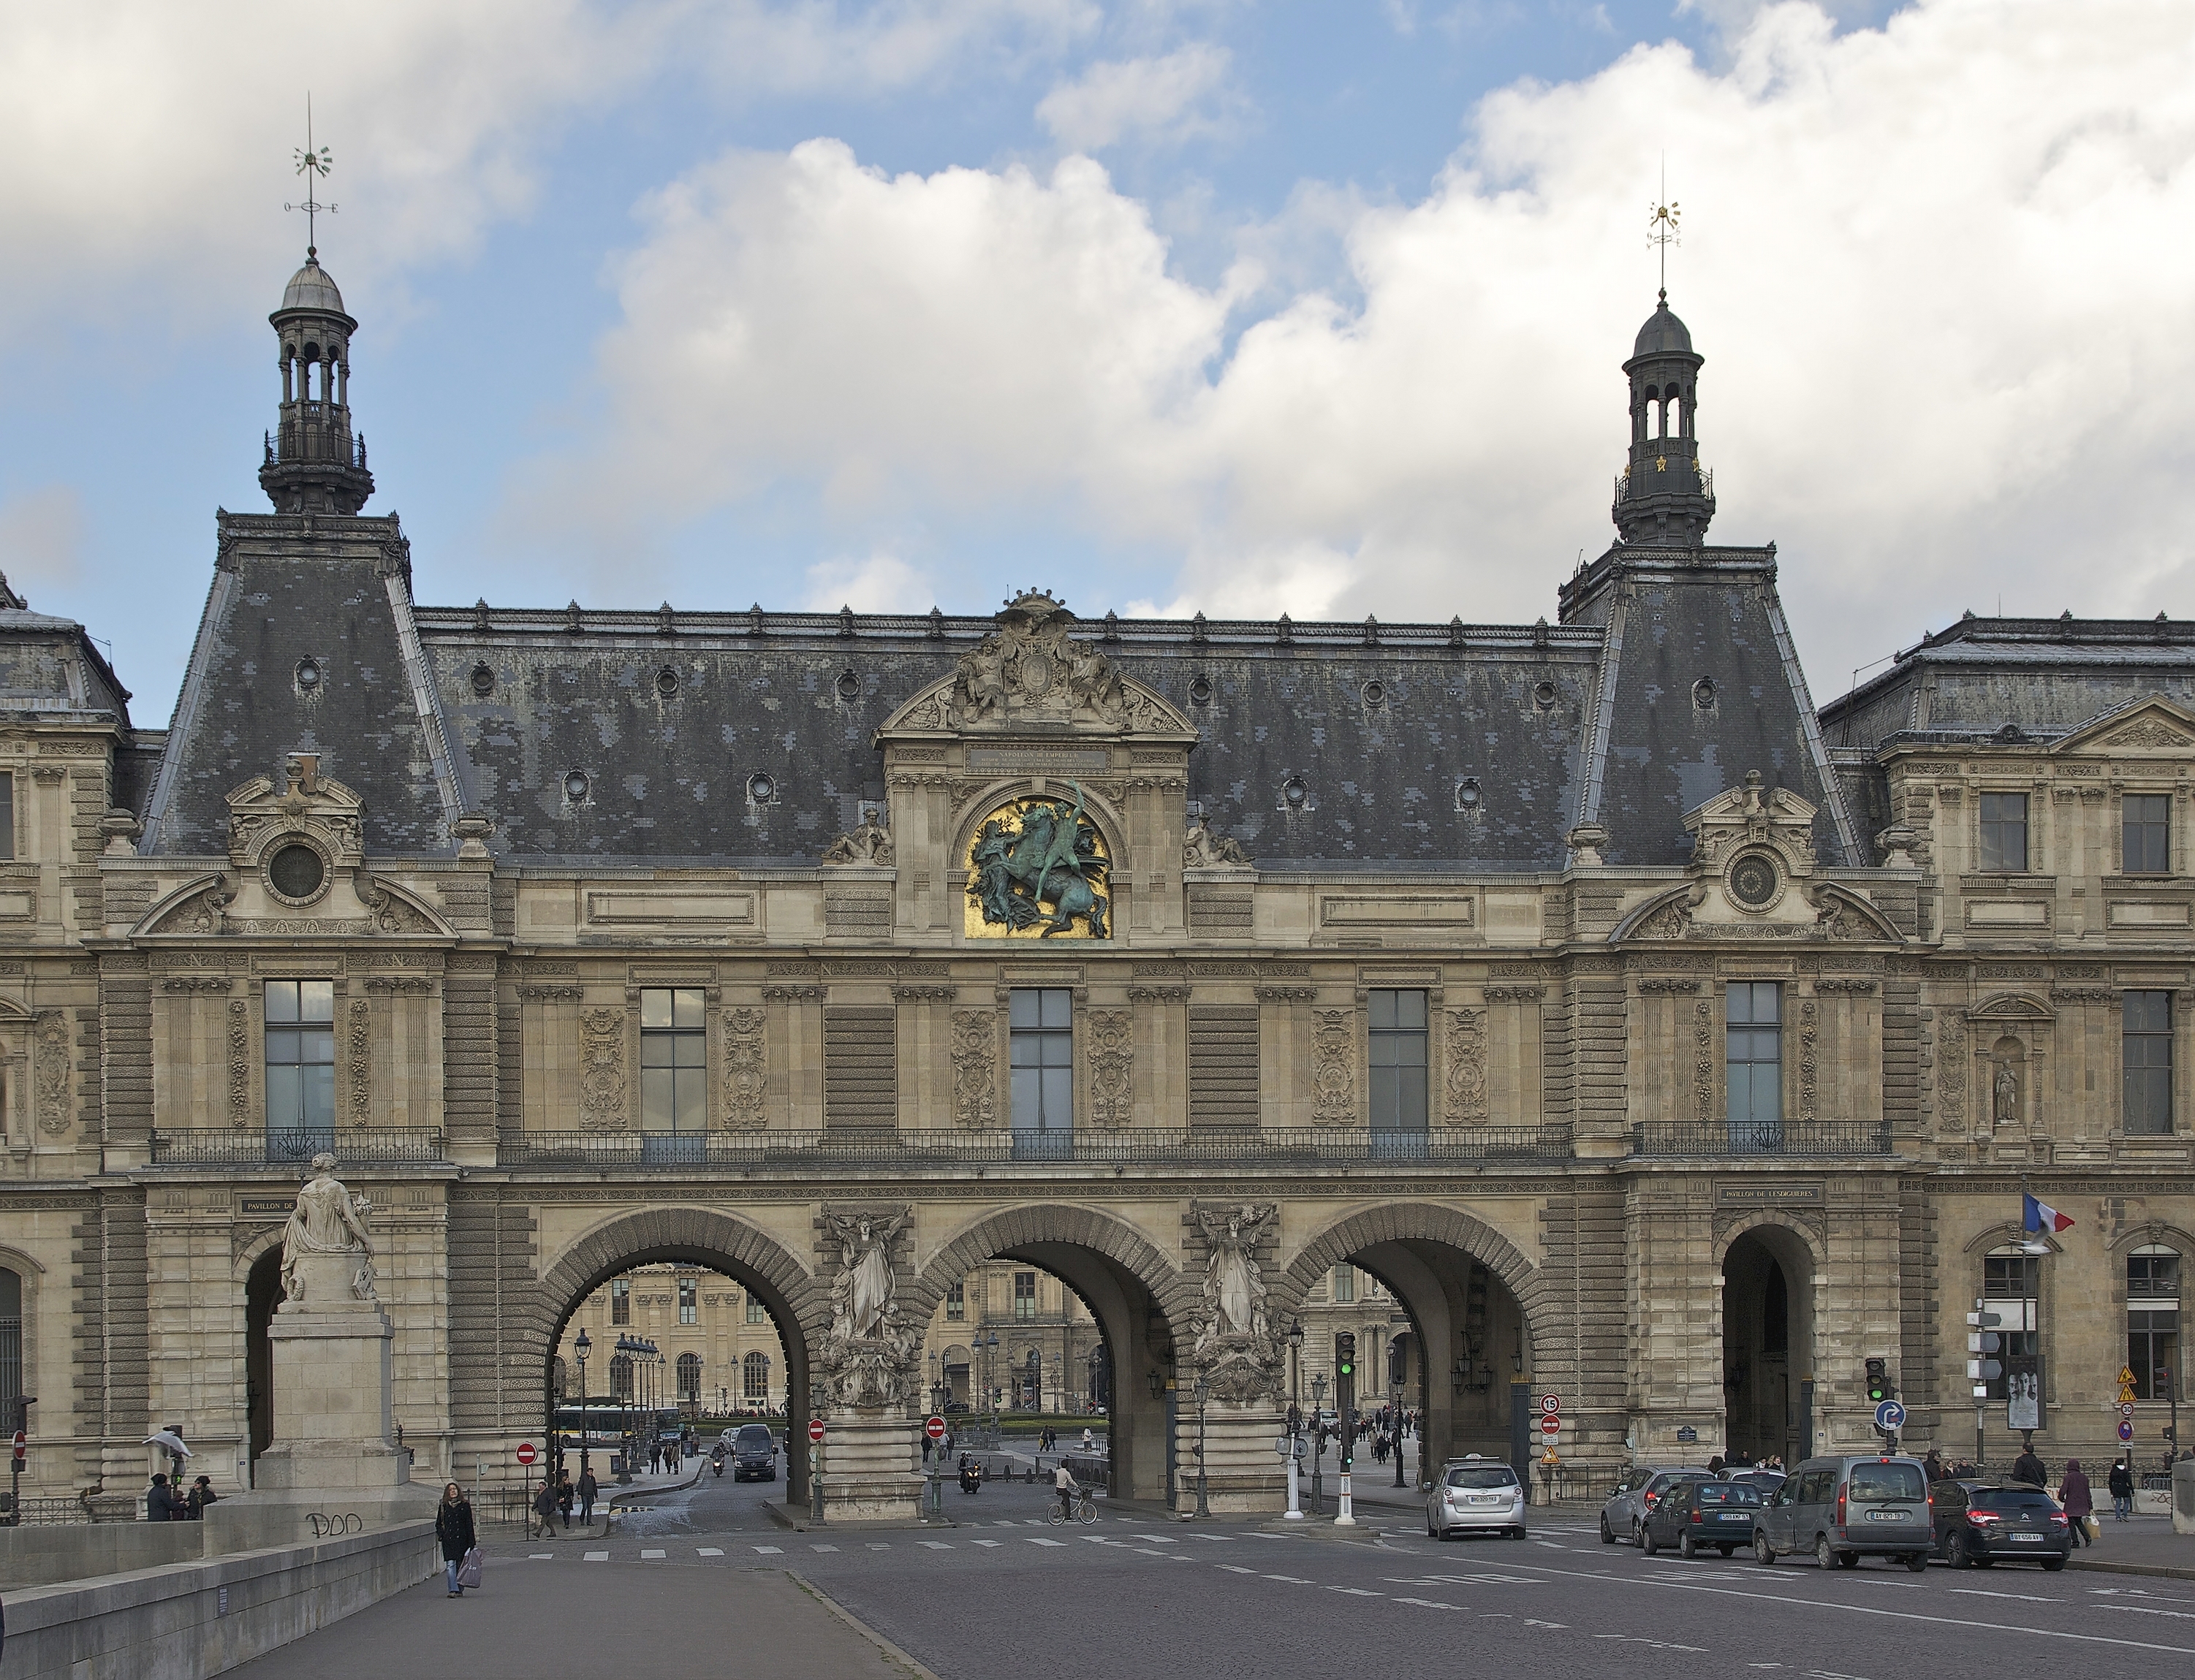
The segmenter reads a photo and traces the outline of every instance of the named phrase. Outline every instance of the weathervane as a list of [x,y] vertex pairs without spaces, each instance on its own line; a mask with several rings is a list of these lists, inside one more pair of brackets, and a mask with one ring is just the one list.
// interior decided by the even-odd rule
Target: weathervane
[[1667,248],[1673,244],[1682,244],[1679,235],[1679,206],[1668,199],[1666,191],[1666,168],[1664,164],[1662,181],[1662,201],[1650,207],[1648,244],[1658,250],[1660,268],[1660,300],[1666,302],[1666,265]]
[[297,204],[284,203],[285,211],[302,210],[308,216],[308,257],[316,260],[316,216],[320,212],[336,213],[338,206],[332,203],[320,203],[314,195],[318,180],[326,178],[331,168],[331,153],[326,146],[315,149],[313,141],[311,99],[308,92],[307,101],[308,147],[294,152],[297,174],[308,176],[307,194],[302,202]]

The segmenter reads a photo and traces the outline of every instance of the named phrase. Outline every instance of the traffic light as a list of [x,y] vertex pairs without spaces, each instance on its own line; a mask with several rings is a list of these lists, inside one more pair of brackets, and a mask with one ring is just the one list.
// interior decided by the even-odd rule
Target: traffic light
[[1338,1332],[1335,1338],[1335,1358],[1337,1374],[1340,1381],[1353,1384],[1356,1373],[1356,1339],[1353,1332]]
[[1866,1401],[1872,1407],[1891,1398],[1891,1389],[1887,1373],[1887,1361],[1883,1358],[1871,1357],[1864,1360]]

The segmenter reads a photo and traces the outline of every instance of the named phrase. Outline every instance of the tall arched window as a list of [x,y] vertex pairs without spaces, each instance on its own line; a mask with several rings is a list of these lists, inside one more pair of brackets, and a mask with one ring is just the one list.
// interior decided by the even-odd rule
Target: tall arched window
[[765,1405],[769,1401],[770,1360],[761,1352],[751,1352],[745,1356],[742,1366],[742,1392],[744,1402],[752,1405]]
[[0,1406],[23,1392],[22,1340],[22,1286],[20,1277],[12,1270],[0,1267]]
[[2161,1400],[2184,1393],[2181,1384],[2179,1318],[2181,1258],[2176,1250],[2151,1244],[2133,1250],[2127,1262],[2128,1366],[2134,1374],[2134,1389],[2138,1399]]
[[631,1358],[624,1354],[613,1356],[610,1365],[610,1394],[613,1398],[629,1401],[634,1394],[634,1366]]
[[677,1363],[677,1398],[681,1403],[699,1403],[702,1367],[702,1360],[699,1355],[690,1352],[680,1355]]

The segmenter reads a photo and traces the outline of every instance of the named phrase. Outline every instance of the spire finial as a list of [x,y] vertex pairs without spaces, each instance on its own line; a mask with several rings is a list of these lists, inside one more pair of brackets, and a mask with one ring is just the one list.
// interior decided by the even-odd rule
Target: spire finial
[[1666,266],[1667,248],[1673,244],[1681,245],[1679,235],[1679,206],[1668,198],[1666,189],[1666,162],[1664,158],[1662,172],[1662,188],[1659,202],[1650,207],[1648,244],[1657,250],[1659,260],[1659,302],[1667,304]]
[[308,147],[295,152],[296,174],[308,176],[306,198],[299,204],[284,203],[285,211],[302,210],[308,216],[308,261],[316,262],[316,217],[322,210],[333,215],[337,210],[336,204],[318,202],[315,193],[316,182],[326,177],[331,168],[331,153],[327,147],[314,147],[311,98],[308,91],[307,97]]

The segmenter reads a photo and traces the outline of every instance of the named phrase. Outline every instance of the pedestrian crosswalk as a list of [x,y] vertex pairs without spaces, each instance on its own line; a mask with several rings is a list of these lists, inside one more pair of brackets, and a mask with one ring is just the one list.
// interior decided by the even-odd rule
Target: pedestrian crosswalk
[[[899,1546],[946,1553],[969,1547],[996,1551],[1017,1541],[1038,1548],[1064,1549],[1071,1540],[1015,1532],[1009,1538],[988,1538],[965,1532],[953,1540],[919,1538],[864,1542],[861,1550],[888,1552]],[[1074,1533],[1073,1539],[1178,1561],[1187,1561],[1184,1533],[1164,1533],[1129,1528],[1117,1538],[1103,1533]],[[696,1559],[721,1560],[742,1551],[761,1558],[786,1556],[787,1545],[751,1543],[744,1547],[696,1545],[691,1554]],[[1026,1527],[1053,1528],[1047,1518],[1018,1518],[962,1525],[963,1530],[985,1527],[1016,1532]],[[1234,1545],[1246,1535],[1185,1530],[1187,1539],[1213,1545]],[[674,1547],[655,1546],[640,1549],[637,1561],[660,1563],[673,1561]],[[809,1541],[805,1549],[811,1553],[836,1554],[843,1551],[839,1545]],[[613,1562],[611,1551],[595,1550],[581,1554],[585,1562]],[[527,1561],[554,1561],[558,1553],[527,1553]],[[1246,1537],[1259,1539],[1286,1538],[1253,1531]],[[1126,1526],[1138,1519],[1115,1516],[1113,1522]]]

